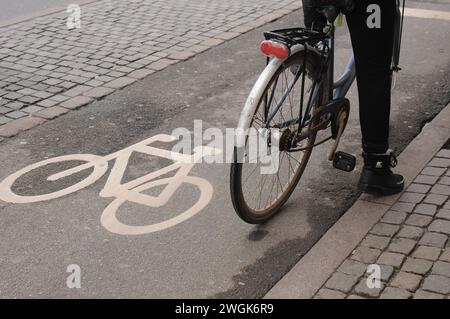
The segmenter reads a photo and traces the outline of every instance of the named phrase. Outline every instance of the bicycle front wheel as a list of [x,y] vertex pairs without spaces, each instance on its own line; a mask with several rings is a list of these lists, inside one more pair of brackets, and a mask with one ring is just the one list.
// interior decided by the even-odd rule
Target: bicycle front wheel
[[[319,82],[317,74],[321,62],[316,53],[300,51],[287,59],[274,74],[265,88],[251,121],[250,130],[255,131],[262,128],[276,128],[280,134],[280,141],[278,161],[278,168],[274,174],[262,174],[262,164],[261,160],[253,161],[239,160],[235,150],[234,162],[231,166],[230,183],[230,189],[233,205],[240,218],[249,223],[254,224],[262,223],[273,217],[282,207],[289,198],[299,181],[309,160],[316,137],[316,132],[313,128],[318,124],[313,114],[322,101],[325,94],[323,89],[326,85],[325,81]],[[306,137],[293,145],[293,138],[298,131],[305,132]],[[245,157],[249,150],[250,140],[248,137],[244,151]]]

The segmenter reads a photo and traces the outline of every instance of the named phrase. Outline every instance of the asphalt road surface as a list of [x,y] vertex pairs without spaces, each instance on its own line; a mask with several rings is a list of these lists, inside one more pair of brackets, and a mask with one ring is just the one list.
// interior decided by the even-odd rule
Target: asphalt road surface
[[[281,214],[265,225],[254,226],[243,223],[233,211],[229,193],[229,164],[197,164],[189,174],[208,180],[213,186],[213,196],[206,208],[184,222],[161,231],[143,235],[121,235],[108,231],[101,223],[102,212],[115,199],[99,197],[110,171],[93,185],[59,199],[27,204],[0,204],[1,251],[0,297],[55,297],[74,298],[123,297],[175,298],[224,297],[262,297],[312,246],[339,218],[359,195],[356,184],[361,166],[360,157],[355,172],[345,173],[333,169],[325,156],[331,144],[326,144],[315,150],[302,180]],[[296,12],[274,23],[248,33],[185,62],[172,66],[83,109],[68,114],[0,144],[0,180],[24,167],[52,157],[73,154],[93,154],[105,156],[161,133],[170,134],[174,128],[183,127],[193,129],[193,120],[202,119],[204,127],[235,127],[244,102],[265,61],[257,49],[263,30],[294,26],[300,22],[300,13]],[[423,125],[437,114],[449,100],[450,73],[448,36],[449,20],[407,18],[401,64],[404,69],[398,78],[393,97],[391,146],[400,151],[417,135]],[[139,204],[125,203],[118,209],[118,219],[134,225],[143,225],[160,221],[188,209],[198,199],[198,190],[184,184],[163,208],[150,208]],[[17,193],[25,195],[45,194],[83,179],[89,173],[83,172],[54,183],[46,181],[45,177],[62,170],[61,166],[53,164],[24,175],[12,186]],[[349,94],[353,108],[350,121],[340,149],[355,154],[360,154],[360,139],[356,90],[354,85]],[[167,165],[166,161],[135,153],[130,161],[124,181],[129,181]],[[338,33],[338,69],[344,65],[351,49],[346,29],[342,27]],[[67,265],[79,264],[82,276],[80,290],[66,287]]]

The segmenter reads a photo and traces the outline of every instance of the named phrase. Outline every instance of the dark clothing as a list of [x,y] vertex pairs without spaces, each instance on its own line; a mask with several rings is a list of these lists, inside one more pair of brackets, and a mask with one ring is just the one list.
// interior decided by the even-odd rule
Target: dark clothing
[[[390,110],[391,106],[391,65],[393,49],[396,0],[357,0],[355,10],[347,16],[347,23],[349,27],[355,56],[357,81],[359,96],[360,119],[362,131],[363,148],[366,153],[385,153],[388,148]],[[375,28],[371,29],[367,27],[367,18],[373,13],[367,13],[367,7],[371,4],[378,4],[381,9],[381,28]]]
[[[392,0],[356,0],[354,10],[347,17],[347,22],[350,32],[356,64],[356,73],[359,98],[359,106],[363,148],[366,153],[385,153],[389,147],[389,125],[391,102],[391,65],[393,49],[396,1]],[[368,18],[373,16],[374,12],[367,9],[373,4],[378,5],[380,9],[381,24],[380,28],[368,27]],[[313,19],[320,19],[323,23],[323,18],[317,16]]]

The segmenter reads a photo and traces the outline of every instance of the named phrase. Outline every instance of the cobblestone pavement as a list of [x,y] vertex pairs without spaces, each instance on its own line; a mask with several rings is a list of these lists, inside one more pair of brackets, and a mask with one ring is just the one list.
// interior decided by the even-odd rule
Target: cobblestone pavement
[[[313,298],[328,298],[333,299],[350,298],[383,298],[394,299],[398,298],[435,299],[450,298],[450,150],[442,149],[432,160],[400,198],[372,229],[353,252],[340,266]],[[370,289],[367,280],[370,272],[368,267],[373,264],[379,265],[381,269],[381,287]]]
[[68,29],[67,25],[68,13],[60,12],[8,27],[0,28],[0,139],[13,136],[22,131],[88,104],[172,64],[179,62],[250,30],[281,17],[300,7],[300,0],[251,0],[247,1],[233,0],[224,1],[220,0],[103,0],[81,6],[81,28]]

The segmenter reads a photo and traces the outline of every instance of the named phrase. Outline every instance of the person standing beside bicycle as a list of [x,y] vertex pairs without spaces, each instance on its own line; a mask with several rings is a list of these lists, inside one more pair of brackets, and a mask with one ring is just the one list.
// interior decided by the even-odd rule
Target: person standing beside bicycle
[[396,0],[302,0],[306,27],[313,28],[326,24],[326,18],[319,12],[320,8],[329,5],[333,5],[339,8],[345,14],[350,33],[355,59],[357,84],[359,96],[359,107],[364,165],[359,183],[361,190],[368,193],[374,193],[382,195],[389,195],[401,192],[404,187],[404,177],[393,173],[391,168],[395,167],[397,162],[395,156],[389,148],[389,126],[391,103],[391,86],[392,70],[391,66],[393,54],[395,25],[395,15],[398,4]]

